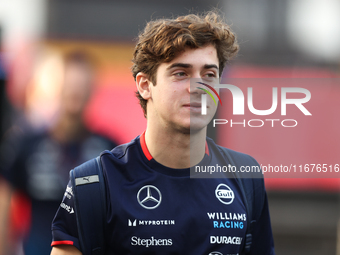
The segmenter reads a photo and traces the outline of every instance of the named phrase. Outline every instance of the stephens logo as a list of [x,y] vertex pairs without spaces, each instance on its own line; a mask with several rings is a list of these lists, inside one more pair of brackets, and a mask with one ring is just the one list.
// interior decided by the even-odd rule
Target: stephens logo
[[219,184],[216,189],[215,192],[215,194],[218,200],[222,203],[227,205],[232,203],[234,199],[234,193],[231,189],[230,187],[225,184]]
[[172,246],[173,244],[173,243],[172,239],[158,239],[153,236],[150,237],[152,238],[142,238],[134,236],[131,239],[131,245],[136,246],[144,246],[147,248],[151,246]]

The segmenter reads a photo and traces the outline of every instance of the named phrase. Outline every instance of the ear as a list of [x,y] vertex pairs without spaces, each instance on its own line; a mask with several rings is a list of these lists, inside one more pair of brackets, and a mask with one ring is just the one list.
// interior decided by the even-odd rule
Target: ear
[[136,76],[136,83],[137,89],[142,97],[143,99],[147,100],[151,98],[151,91],[150,87],[153,85],[151,81],[149,80],[147,75],[145,73],[139,72]]

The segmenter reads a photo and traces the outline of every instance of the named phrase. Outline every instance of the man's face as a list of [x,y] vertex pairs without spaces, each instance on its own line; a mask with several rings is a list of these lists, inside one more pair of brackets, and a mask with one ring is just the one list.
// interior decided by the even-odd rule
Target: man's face
[[75,116],[81,116],[82,113],[86,105],[89,98],[91,92],[92,80],[92,71],[90,67],[86,64],[74,63],[68,63],[65,68],[64,81],[62,95],[62,106],[64,111],[68,114]]
[[198,131],[205,128],[212,118],[216,111],[216,107],[211,98],[207,95],[207,115],[201,115],[201,96],[204,92],[196,87],[205,87],[196,82],[199,81],[210,84],[215,84],[219,82],[219,64],[216,49],[212,44],[204,47],[196,49],[187,49],[181,54],[169,63],[163,63],[158,67],[156,76],[157,86],[150,86],[151,92],[151,97],[148,101],[147,109],[148,115],[148,120],[165,128],[175,129],[185,133]]

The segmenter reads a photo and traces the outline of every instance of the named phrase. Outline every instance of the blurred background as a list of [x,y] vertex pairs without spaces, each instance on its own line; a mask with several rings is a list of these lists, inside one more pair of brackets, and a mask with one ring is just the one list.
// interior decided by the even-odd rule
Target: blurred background
[[[224,78],[304,78],[335,79],[340,77],[340,0],[334,0],[181,0],[163,1],[147,0],[141,1],[105,0],[0,0],[0,67],[1,111],[0,128],[2,144],[1,149],[2,156],[0,183],[0,255],[31,253],[24,243],[27,239],[33,243],[42,242],[29,239],[32,229],[39,229],[34,220],[35,200],[44,201],[52,198],[35,196],[30,185],[15,180],[15,163],[25,154],[24,160],[31,163],[33,156],[18,149],[27,137],[40,132],[58,141],[63,150],[65,137],[59,136],[63,127],[76,123],[91,133],[99,135],[113,144],[126,143],[144,131],[146,124],[142,111],[134,95],[135,84],[130,71],[133,48],[138,34],[149,20],[211,10],[215,6],[222,12],[237,35],[240,46],[239,56],[229,64],[224,73]],[[338,178],[267,178],[266,183],[277,255],[314,254],[340,254],[340,236],[338,232],[340,183]],[[289,162],[291,148],[279,143],[288,140],[293,148],[299,140],[299,150],[313,156],[308,163],[325,163],[326,156],[331,155],[335,161],[340,154],[339,107],[329,112],[328,125],[296,129],[293,138],[283,130],[278,134],[281,140],[272,137],[264,130],[254,133],[252,129],[230,129],[214,134],[218,144],[253,155],[260,163],[267,163],[270,151]],[[90,97],[76,94],[76,98],[85,97],[86,106],[69,106],[82,118],[81,126],[77,118],[70,117],[58,124],[66,104],[64,87],[67,77],[73,76],[68,73],[70,58],[91,72],[91,84]],[[333,88],[330,93],[336,101],[340,95],[339,90]],[[51,147],[37,139],[34,143],[41,150],[41,144]],[[82,83],[76,78],[70,78],[74,84]],[[54,211],[58,206],[50,205]],[[50,155],[56,156],[55,149]],[[316,102],[316,107],[324,102]],[[44,254],[37,251],[31,254]],[[306,141],[314,140],[312,145]],[[33,172],[28,169],[25,174]],[[79,84],[78,90],[83,91]]]

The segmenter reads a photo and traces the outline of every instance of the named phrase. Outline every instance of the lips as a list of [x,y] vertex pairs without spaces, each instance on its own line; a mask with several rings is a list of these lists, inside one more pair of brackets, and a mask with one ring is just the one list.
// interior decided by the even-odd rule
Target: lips
[[183,105],[186,107],[201,108],[201,103],[197,102],[190,102],[190,103]]
[[194,114],[198,113],[197,114],[201,113],[201,109],[202,105],[201,102],[192,102],[182,105],[187,109],[189,109],[191,113],[196,113]]
[[192,102],[185,104],[182,106],[189,107],[201,108],[202,106],[201,102]]

